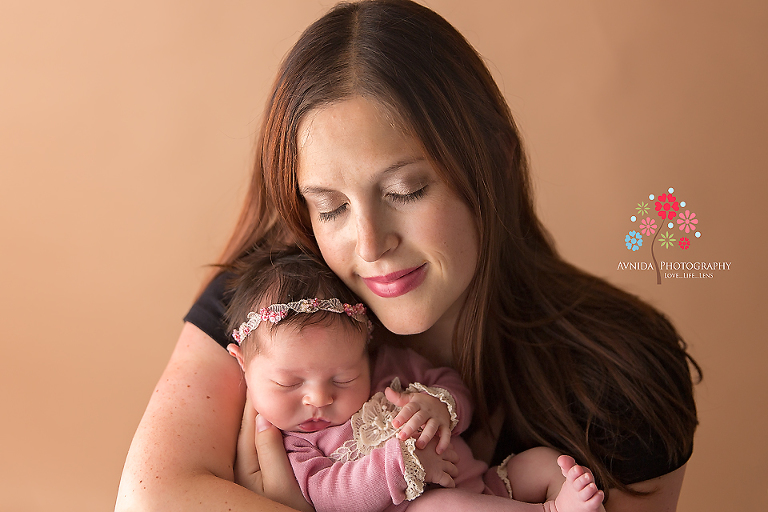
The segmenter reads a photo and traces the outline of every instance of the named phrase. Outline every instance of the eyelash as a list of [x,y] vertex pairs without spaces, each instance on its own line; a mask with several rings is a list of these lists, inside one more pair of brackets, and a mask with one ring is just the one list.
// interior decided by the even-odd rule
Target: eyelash
[[[427,186],[425,186],[411,193],[406,194],[388,193],[387,196],[394,201],[401,204],[407,204],[418,200],[424,197],[427,190]],[[321,222],[329,222],[333,220],[343,213],[347,208],[347,202],[334,210],[329,212],[319,212],[318,217]]]
[[422,187],[422,188],[410,193],[406,194],[402,194],[390,193],[386,195],[391,198],[395,201],[402,204],[406,204],[421,199],[426,194],[427,186]]
[[272,381],[278,386],[281,388],[288,389],[290,389],[298,387],[300,384],[301,383],[297,383],[292,385],[285,385],[275,381]]
[[[297,388],[302,383],[298,383],[291,385],[285,385],[275,381],[273,381],[276,385],[280,387],[280,388],[289,389]],[[350,384],[356,380],[357,380],[357,377],[354,378],[346,381],[334,381],[332,382],[336,385],[340,385],[341,386]]]
[[328,212],[320,212],[318,216],[321,222],[328,222],[333,220],[340,215],[346,210],[346,203],[332,211]]

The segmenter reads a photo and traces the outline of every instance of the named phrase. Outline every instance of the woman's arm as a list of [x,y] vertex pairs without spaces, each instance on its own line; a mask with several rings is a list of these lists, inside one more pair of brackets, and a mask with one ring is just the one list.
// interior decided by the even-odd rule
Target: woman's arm
[[[290,509],[233,483],[233,464],[245,398],[245,385],[237,362],[208,336],[192,324],[186,323],[169,362],[152,396],[129,449],[118,492],[116,511],[169,511],[173,510],[196,511],[261,511],[286,511]],[[285,479],[292,480],[293,495],[279,501],[287,501],[301,495],[285,458],[281,440],[274,438],[269,443],[279,442],[281,450],[264,450],[260,466],[270,468],[272,474],[282,471]],[[265,460],[269,453],[282,453],[283,460]]]
[[672,472],[657,478],[631,485],[630,487],[639,491],[652,491],[649,496],[634,496],[614,489],[610,491],[608,500],[605,507],[607,512],[673,512],[677,509],[677,505],[683,481],[686,466],[685,465]]

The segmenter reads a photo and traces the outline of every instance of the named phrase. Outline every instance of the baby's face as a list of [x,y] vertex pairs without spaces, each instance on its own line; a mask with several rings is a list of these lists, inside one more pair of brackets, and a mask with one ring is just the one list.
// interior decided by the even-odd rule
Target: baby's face
[[366,402],[370,394],[370,375],[366,335],[346,325],[334,322],[331,326],[321,324],[304,326],[300,329],[291,325],[280,326],[270,333],[265,327],[252,334],[260,337],[259,342],[263,350],[246,364],[245,373],[249,396],[256,410],[275,426],[285,431],[312,432],[331,426],[343,424]]

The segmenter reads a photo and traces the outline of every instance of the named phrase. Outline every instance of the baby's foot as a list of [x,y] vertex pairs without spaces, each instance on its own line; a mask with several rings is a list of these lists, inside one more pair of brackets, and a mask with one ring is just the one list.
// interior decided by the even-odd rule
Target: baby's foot
[[553,512],[596,512],[602,509],[602,502],[605,494],[597,488],[591,471],[585,467],[576,464],[574,459],[569,456],[561,455],[557,461],[566,480],[563,484],[559,493],[555,499],[552,508]]

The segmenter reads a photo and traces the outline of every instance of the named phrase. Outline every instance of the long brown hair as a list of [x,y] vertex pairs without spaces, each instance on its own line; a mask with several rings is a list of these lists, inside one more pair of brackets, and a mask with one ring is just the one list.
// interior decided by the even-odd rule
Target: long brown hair
[[476,398],[478,424],[486,424],[491,412],[502,407],[507,424],[522,446],[548,445],[571,454],[592,469],[602,487],[628,489],[614,474],[623,461],[617,446],[633,436],[641,448],[664,453],[670,468],[689,454],[697,421],[689,365],[700,371],[673,327],[660,313],[636,298],[562,261],[534,212],[527,162],[510,109],[481,58],[460,33],[435,12],[408,0],[366,0],[357,3],[341,4],[310,26],[291,50],[280,69],[266,110],[251,186],[238,224],[220,262],[228,266],[256,247],[295,243],[310,252],[319,253],[296,181],[298,123],[311,111],[357,94],[380,103],[400,125],[422,143],[425,152],[445,180],[474,211],[480,233],[479,264],[453,337],[454,363]]

